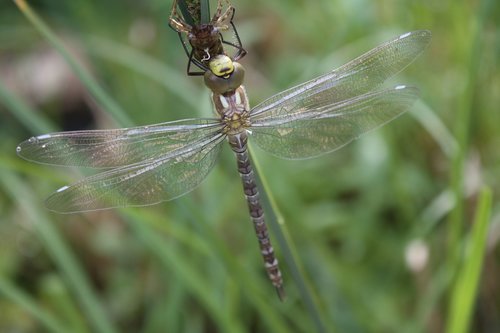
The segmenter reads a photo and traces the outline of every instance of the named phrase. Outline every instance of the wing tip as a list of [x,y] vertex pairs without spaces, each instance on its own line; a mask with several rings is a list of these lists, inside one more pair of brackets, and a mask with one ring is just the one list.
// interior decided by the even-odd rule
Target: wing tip
[[396,90],[402,90],[409,91],[417,93],[420,93],[420,89],[418,87],[414,86],[407,85],[403,84],[398,84],[391,89]]
[[38,149],[40,148],[38,147],[44,148],[46,147],[46,143],[40,146],[40,141],[43,140],[49,139],[53,136],[49,134],[42,134],[44,135],[34,136],[30,137],[29,139],[22,142],[16,147],[16,152],[18,156],[26,160],[30,161],[34,161],[37,162],[35,160],[31,159],[27,156],[24,153],[29,154],[30,151],[34,151]]
[[432,38],[432,32],[429,30],[424,29],[420,30],[417,30],[405,33],[399,36],[398,39],[399,40],[407,38],[417,38],[422,46],[422,48],[421,46],[422,51],[429,45]]

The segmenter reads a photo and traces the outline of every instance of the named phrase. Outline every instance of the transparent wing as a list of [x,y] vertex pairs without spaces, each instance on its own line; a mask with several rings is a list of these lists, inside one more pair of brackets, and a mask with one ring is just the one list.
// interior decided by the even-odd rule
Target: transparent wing
[[374,129],[390,121],[408,109],[418,97],[418,89],[413,87],[398,86],[392,89],[369,93],[339,102],[334,101],[321,104],[313,110],[303,110],[302,106],[296,105],[288,110],[286,115],[278,115],[274,117],[269,117],[264,120],[252,120],[251,132],[253,141],[264,150],[282,158],[293,159],[309,158],[333,151],[347,144],[369,130]]
[[298,106],[304,112],[328,103],[340,102],[371,91],[402,70],[414,60],[426,47],[430,43],[431,33],[425,29],[404,34],[375,48],[335,70],[322,76],[289,89],[271,97],[252,109],[251,113],[254,119],[262,120],[286,114],[290,108],[296,110]]
[[189,147],[183,147],[153,159],[107,171],[84,179],[74,184],[62,187],[47,199],[46,206],[51,210],[64,213],[104,209],[115,207],[148,205],[173,199],[190,191],[199,185],[213,167],[225,135],[216,133],[213,137],[195,142]]
[[47,164],[58,165],[81,166],[100,168],[108,168],[133,164],[156,158],[183,147],[189,146],[196,142],[213,136],[218,133],[222,126],[218,120],[202,119],[190,119],[147,126],[108,130],[98,130],[63,132],[41,135],[22,142],[17,148],[18,155],[27,160]]

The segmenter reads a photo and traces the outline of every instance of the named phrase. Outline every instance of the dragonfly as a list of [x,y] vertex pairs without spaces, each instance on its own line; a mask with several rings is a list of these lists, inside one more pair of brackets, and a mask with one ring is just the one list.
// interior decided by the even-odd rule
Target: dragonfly
[[235,154],[245,196],[268,276],[278,293],[280,300],[284,298],[283,278],[269,238],[259,193],[247,147],[249,139],[261,149],[284,159],[302,159],[315,157],[337,150],[367,132],[389,122],[408,110],[419,96],[418,88],[403,85],[383,89],[382,84],[408,66],[430,43],[431,33],[425,29],[406,33],[384,43],[342,66],[325,74],[279,93],[251,108],[243,83],[245,67],[222,53],[209,61],[209,68],[204,75],[205,84],[211,89],[216,118],[188,119],[145,126],[106,130],[91,130],[45,134],[33,137],[21,143],[17,148],[18,155],[26,160],[53,165],[103,168],[108,169],[59,189],[45,201],[48,209],[63,213],[82,212],[116,207],[148,205],[174,199],[191,191],[203,181],[215,164],[223,143],[227,141]]
[[[242,46],[240,38],[233,21],[235,9],[228,0],[218,0],[217,7],[214,15],[210,20],[205,16],[209,15],[209,0],[185,2],[188,0],[174,0],[169,22],[170,27],[178,33],[181,42],[188,58],[187,74],[191,76],[200,75],[204,75],[209,69],[209,63],[212,58],[218,55],[226,54],[226,49],[231,48],[235,51],[231,58],[233,61],[237,61],[244,57],[247,52]],[[232,37],[231,41],[224,37],[222,33],[227,33]],[[194,71],[190,68],[193,65],[197,66],[202,71]]]

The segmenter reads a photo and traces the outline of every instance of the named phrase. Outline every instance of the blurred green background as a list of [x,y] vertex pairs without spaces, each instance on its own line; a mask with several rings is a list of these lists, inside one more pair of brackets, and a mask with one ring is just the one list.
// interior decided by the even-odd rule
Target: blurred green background
[[[422,98],[410,112],[337,152],[313,160],[283,161],[254,150],[284,221],[315,305],[308,305],[291,276],[290,267],[281,260],[288,300],[281,304],[266,278],[231,151],[225,147],[215,168],[203,184],[185,197],[155,206],[66,215],[53,214],[43,207],[43,199],[60,186],[79,179],[90,170],[75,170],[37,165],[16,157],[15,145],[31,136],[53,131],[143,125],[179,119],[212,116],[208,93],[200,78],[185,76],[187,60],[175,33],[166,26],[171,7],[171,0],[126,1],[40,0],[29,3],[83,67],[111,101],[105,110],[99,97],[85,87],[53,46],[13,3],[4,1],[0,6],[0,275],[0,332],[469,332],[498,332],[500,328],[500,217],[497,199],[500,188],[500,70],[500,4],[496,1],[437,1],[234,0],[235,22],[248,55],[241,62],[247,68],[246,87],[253,105],[280,91],[332,69],[391,38],[410,30],[429,29],[433,34],[432,44],[420,58],[390,83],[418,85]],[[276,244],[277,255],[282,259],[282,249]]]

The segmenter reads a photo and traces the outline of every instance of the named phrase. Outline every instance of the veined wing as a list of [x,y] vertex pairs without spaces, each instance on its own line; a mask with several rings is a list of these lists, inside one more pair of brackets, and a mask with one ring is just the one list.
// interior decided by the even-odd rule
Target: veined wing
[[152,204],[173,199],[190,191],[202,182],[214,165],[225,134],[217,133],[211,137],[201,139],[195,142],[191,142],[192,145],[171,151],[162,156],[142,162],[109,170],[82,180],[74,184],[62,187],[47,199],[46,206],[51,210],[63,213],[68,213],[128,206],[139,206]]
[[41,135],[22,142],[17,148],[18,155],[27,160],[45,164],[92,167],[97,168],[108,168],[138,163],[157,158],[176,150],[189,146],[198,141],[210,138],[220,131],[222,126],[219,120],[213,119],[188,119],[179,121],[169,122],[147,126],[107,130],[96,130],[63,132]]
[[343,101],[334,101],[319,105],[313,110],[303,110],[301,105],[287,106],[282,106],[287,109],[284,115],[278,115],[261,119],[251,120],[252,141],[264,150],[282,158],[293,159],[309,158],[333,151],[347,144],[369,130],[374,129],[390,121],[408,109],[418,97],[418,89],[413,87],[399,86],[392,89],[368,93]]
[[269,98],[252,109],[251,113],[255,119],[265,119],[286,114],[290,107],[294,108],[298,104],[300,109],[305,112],[327,103],[344,101],[373,90],[385,81],[405,68],[424,50],[431,40],[431,31],[421,30],[406,33],[377,47],[331,72],[312,80],[291,88]]

